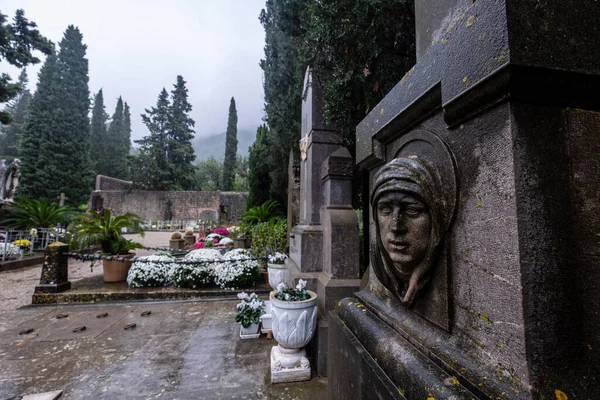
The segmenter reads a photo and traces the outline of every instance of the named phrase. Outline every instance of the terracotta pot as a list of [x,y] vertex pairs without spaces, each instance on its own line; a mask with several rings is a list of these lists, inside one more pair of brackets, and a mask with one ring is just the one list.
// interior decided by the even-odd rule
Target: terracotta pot
[[[109,260],[103,259],[103,265],[104,275],[103,280],[110,283],[115,282],[121,282],[126,280],[129,270],[132,265],[132,261],[119,261]],[[113,256],[114,257],[121,257],[126,259],[130,259],[134,257],[136,253],[130,253],[125,255]]]

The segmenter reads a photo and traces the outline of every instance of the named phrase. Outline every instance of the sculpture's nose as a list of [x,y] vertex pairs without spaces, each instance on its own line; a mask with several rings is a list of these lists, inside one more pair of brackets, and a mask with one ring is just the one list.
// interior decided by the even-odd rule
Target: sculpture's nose
[[407,230],[406,216],[399,207],[394,207],[394,210],[391,216],[392,220],[392,230],[395,232],[403,232]]

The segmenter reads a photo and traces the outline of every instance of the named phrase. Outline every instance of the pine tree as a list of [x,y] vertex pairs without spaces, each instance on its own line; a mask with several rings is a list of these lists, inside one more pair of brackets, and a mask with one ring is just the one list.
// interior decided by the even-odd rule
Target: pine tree
[[145,114],[141,115],[143,122],[151,133],[142,139],[135,142],[141,145],[139,154],[132,161],[132,180],[138,185],[144,188],[152,190],[167,190],[170,188],[168,162],[168,149],[167,144],[168,132],[170,125],[170,105],[168,92],[163,88],[159,95],[156,107],[145,110]]
[[169,167],[171,188],[181,190],[188,190],[192,189],[194,182],[194,175],[195,169],[192,163],[195,157],[192,141],[194,137],[194,132],[193,128],[195,124],[194,120],[189,117],[192,107],[188,100],[188,90],[185,86],[186,83],[182,76],[177,76],[177,80],[171,93],[171,102],[169,123],[168,150]]
[[108,118],[105,108],[102,89],[100,89],[94,98],[94,105],[92,110],[92,114],[90,132],[90,159],[92,163],[95,174],[108,175],[108,164],[109,164],[107,147],[108,141],[107,130],[106,126]]
[[223,190],[228,191],[233,190],[233,185],[235,176],[235,172],[237,156],[237,146],[238,142],[237,137],[237,124],[238,120],[235,102],[235,100],[232,96],[230,103],[228,121],[226,133],[225,154],[223,166]]
[[11,123],[4,127],[3,135],[0,135],[0,153],[1,157],[16,158],[19,156],[19,148],[24,124],[26,119],[26,115],[32,96],[27,87],[28,79],[26,69],[22,69],[19,77],[18,84],[21,89],[20,94],[9,103],[5,110],[10,115]]
[[268,142],[268,127],[264,124],[258,127],[255,141],[249,149],[248,162],[250,171],[248,180],[249,192],[247,202],[247,210],[254,206],[258,206],[269,200],[270,182],[270,166],[268,162],[271,149]]
[[[83,44],[80,30],[71,25],[67,29],[59,45],[60,49],[56,59],[49,56],[45,66],[40,73],[40,79],[25,129],[23,141],[22,180],[23,192],[26,196],[54,202],[61,192],[65,193],[71,204],[81,204],[88,200],[92,186],[92,176],[89,161],[89,135],[90,129],[88,115],[90,100],[88,84],[88,62],[85,56],[87,46]],[[49,75],[47,82],[43,83],[43,75]]]
[[[7,23],[7,16],[0,12],[0,54],[2,57],[0,60],[4,59],[10,64],[20,68],[24,67],[31,64],[36,64],[41,61],[31,53],[34,50],[38,50],[48,55],[54,53],[54,47],[53,43],[39,33],[34,22],[26,20],[23,9],[18,9],[15,14],[12,25]],[[3,72],[0,76],[0,103],[6,102],[17,96],[23,88],[19,83],[11,83],[11,77]],[[5,110],[0,112],[0,124],[8,124],[10,121],[10,114]]]

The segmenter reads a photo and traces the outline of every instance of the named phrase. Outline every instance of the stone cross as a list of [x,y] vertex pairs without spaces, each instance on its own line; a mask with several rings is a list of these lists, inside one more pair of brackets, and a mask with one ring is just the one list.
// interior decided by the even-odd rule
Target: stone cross
[[61,192],[59,196],[57,196],[57,199],[59,199],[59,204],[60,206],[64,206],[65,202],[65,200],[68,200],[68,196],[67,198],[64,192]]

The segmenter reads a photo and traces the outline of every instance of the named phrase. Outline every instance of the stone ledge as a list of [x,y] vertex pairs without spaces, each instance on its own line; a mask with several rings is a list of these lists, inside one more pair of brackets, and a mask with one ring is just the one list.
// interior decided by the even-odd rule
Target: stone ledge
[[16,260],[8,260],[0,263],[0,272],[18,269],[36,265],[43,263],[44,257],[44,253],[35,253],[31,256],[26,256]]

